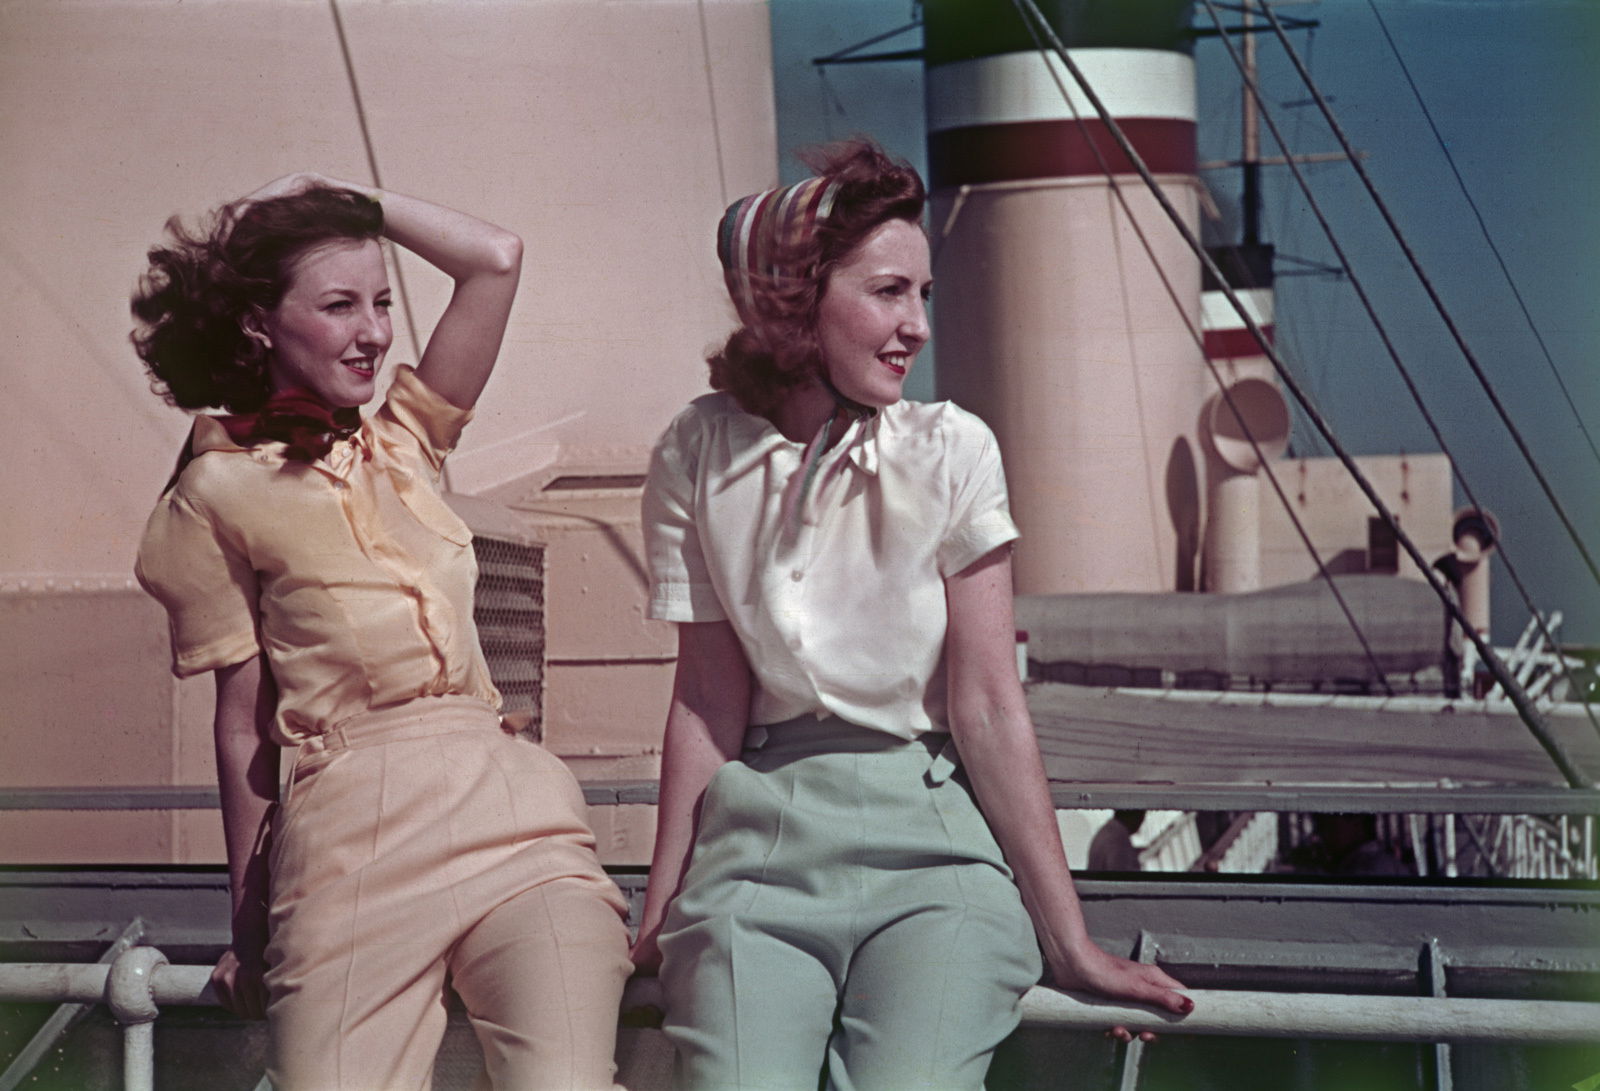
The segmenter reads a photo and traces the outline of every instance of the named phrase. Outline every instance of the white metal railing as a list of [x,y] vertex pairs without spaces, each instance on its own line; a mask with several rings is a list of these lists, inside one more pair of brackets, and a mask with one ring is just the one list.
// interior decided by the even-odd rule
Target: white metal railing
[[1553,819],[1526,815],[1494,815],[1475,820],[1473,816],[1461,816],[1467,841],[1479,854],[1488,875],[1509,878],[1564,879],[1568,878],[1595,879],[1600,872],[1600,863],[1596,857],[1594,840],[1595,822],[1593,816],[1557,816]]
[[[1167,812],[1165,822],[1149,836],[1149,843],[1139,851],[1140,869],[1146,871],[1182,872],[1189,870],[1203,854],[1195,812]],[[1146,819],[1147,824],[1153,824],[1161,815],[1157,812],[1151,812]]]
[[1086,1030],[1121,1024],[1173,1033],[1257,1037],[1295,1037],[1398,1041],[1514,1041],[1520,1043],[1583,1043],[1600,1041],[1600,1004],[1568,1001],[1501,1000],[1328,994],[1296,994],[1218,990],[1188,990],[1196,1009],[1184,1019],[1147,1008],[1104,1001],[1088,995],[1035,987],[1023,999],[1023,1023]]
[[[1025,995],[1022,1006],[1023,1025],[1092,1031],[1117,1024],[1184,1034],[1329,1038],[1395,1041],[1513,1041],[1519,1043],[1600,1043],[1600,1003],[1326,994],[1297,994],[1191,989],[1196,1009],[1185,1019],[1137,1006],[1110,1002],[1085,994],[1035,987]],[[141,946],[125,951],[109,964],[0,963],[0,1002],[107,1003],[124,1032],[125,1087],[131,1091],[153,1091],[153,1024],[162,1005],[208,1005],[216,1003],[209,986],[210,966],[172,966],[156,948]],[[653,979],[631,981],[622,1007],[631,1011],[661,1007],[659,984]]]
[[172,966],[156,948],[135,945],[119,955],[109,964],[71,964],[67,963],[9,964],[0,967],[0,1002],[106,1003],[123,1031],[124,1087],[129,1091],[153,1091],[154,1054],[152,1029],[162,1004],[216,1004],[209,987],[210,966]]
[[1267,871],[1277,857],[1279,848],[1278,814],[1259,810],[1236,817],[1225,832],[1195,863],[1192,869],[1209,873],[1259,874]]
[[[1547,708],[1564,700],[1583,701],[1583,695],[1567,693],[1569,676],[1581,686],[1590,680],[1582,675],[1586,665],[1582,659],[1566,655],[1546,637],[1546,632],[1554,639],[1563,621],[1562,612],[1557,610],[1544,617],[1544,627],[1539,626],[1540,618],[1532,616],[1513,647],[1494,649],[1518,683],[1541,708]],[[1479,666],[1475,650],[1469,644],[1462,665],[1463,685],[1470,687]],[[1507,706],[1511,701],[1497,682],[1487,691],[1486,702]]]

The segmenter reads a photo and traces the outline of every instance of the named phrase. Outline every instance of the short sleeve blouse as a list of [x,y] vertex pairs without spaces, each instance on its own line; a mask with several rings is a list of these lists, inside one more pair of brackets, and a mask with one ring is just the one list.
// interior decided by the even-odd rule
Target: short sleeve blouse
[[325,458],[310,463],[286,460],[282,442],[242,448],[213,419],[197,418],[193,443],[196,456],[157,505],[147,524],[135,570],[141,582],[168,612],[175,674],[186,676],[235,664],[265,652],[279,691],[275,736],[283,744],[296,744],[359,712],[426,695],[461,694],[499,703],[480,650],[471,611],[477,568],[468,529],[437,492],[438,471],[471,416],[434,393],[408,368],[401,367],[383,406],[350,439],[338,442]]
[[823,457],[826,465],[801,505],[794,502],[804,445],[787,440],[766,420],[743,411],[729,394],[720,392],[696,399],[671,422],[654,450],[643,502],[651,617],[682,622],[728,620],[736,630],[755,676],[752,724],[771,724],[809,714],[830,715],[906,738],[947,727],[944,649],[947,620],[944,580],[1018,535],[1010,516],[1002,464],[993,435],[983,421],[950,403],[899,402],[859,425]]

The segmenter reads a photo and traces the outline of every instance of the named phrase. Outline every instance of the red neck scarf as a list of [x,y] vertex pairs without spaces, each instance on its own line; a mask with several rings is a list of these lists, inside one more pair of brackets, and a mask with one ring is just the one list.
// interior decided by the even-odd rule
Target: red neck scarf
[[234,442],[246,447],[269,441],[283,442],[287,445],[286,456],[291,460],[311,462],[325,456],[335,442],[353,434],[360,425],[359,409],[352,407],[332,408],[311,392],[300,389],[289,389],[274,393],[258,412],[217,417]]
[[[246,448],[270,440],[287,444],[286,457],[292,460],[310,462],[325,456],[335,442],[354,434],[361,422],[359,410],[353,407],[333,408],[311,393],[300,389],[292,389],[274,393],[258,412],[215,417],[235,443]],[[194,437],[192,429],[179,455],[174,470],[163,491],[170,490],[194,456]]]

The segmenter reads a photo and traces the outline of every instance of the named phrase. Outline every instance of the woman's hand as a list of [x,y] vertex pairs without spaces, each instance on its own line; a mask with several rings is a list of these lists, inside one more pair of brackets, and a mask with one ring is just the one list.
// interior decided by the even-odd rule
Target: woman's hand
[[641,976],[656,976],[659,972],[662,960],[662,954],[657,942],[660,929],[655,929],[647,933],[642,933],[630,948],[630,958],[633,962],[635,974]]
[[[1180,1016],[1188,1015],[1195,1008],[1192,999],[1182,993],[1182,984],[1155,965],[1133,961],[1110,954],[1086,938],[1063,959],[1052,962],[1050,968],[1055,984],[1062,988],[1093,992],[1110,998],[1123,999],[1166,1009]],[[1132,1040],[1133,1034],[1125,1026],[1115,1026],[1108,1034],[1124,1042]],[[1155,1041],[1154,1032],[1142,1031],[1138,1036],[1145,1042]]]
[[236,221],[251,205],[267,200],[297,194],[315,185],[324,184],[366,192],[367,187],[335,181],[315,172],[301,171],[282,176],[271,181],[232,203],[229,210]]
[[658,1028],[662,1026],[664,1016],[660,985],[655,979],[659,972],[662,958],[656,939],[659,928],[646,933],[641,932],[641,938],[634,943],[629,953],[635,968],[634,977],[624,994],[620,1017],[620,1026],[635,1028]]
[[267,992],[264,981],[265,961],[260,955],[251,954],[242,959],[232,947],[225,951],[212,971],[210,982],[220,1005],[243,1019],[262,1019],[266,1018]]
[[313,172],[296,172],[279,177],[269,182],[241,199],[240,204],[245,205],[300,192],[307,188],[324,180],[321,176]]

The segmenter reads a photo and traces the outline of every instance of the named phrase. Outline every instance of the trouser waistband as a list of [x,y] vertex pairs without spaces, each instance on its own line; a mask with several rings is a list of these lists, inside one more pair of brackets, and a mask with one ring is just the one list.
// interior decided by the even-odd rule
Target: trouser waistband
[[837,716],[816,717],[810,713],[777,724],[752,725],[747,729],[744,750],[748,752],[772,754],[781,751],[792,751],[796,757],[809,753],[895,753],[921,750],[927,752],[929,763],[926,775],[930,784],[939,784],[949,779],[960,767],[959,753],[950,734],[946,732],[929,732],[910,740],[887,732],[854,724]]
[[489,704],[478,698],[455,695],[417,698],[404,703],[359,713],[340,722],[327,732],[310,738],[301,743],[302,752],[308,754],[353,749],[468,730],[485,729],[501,730],[499,715]]

